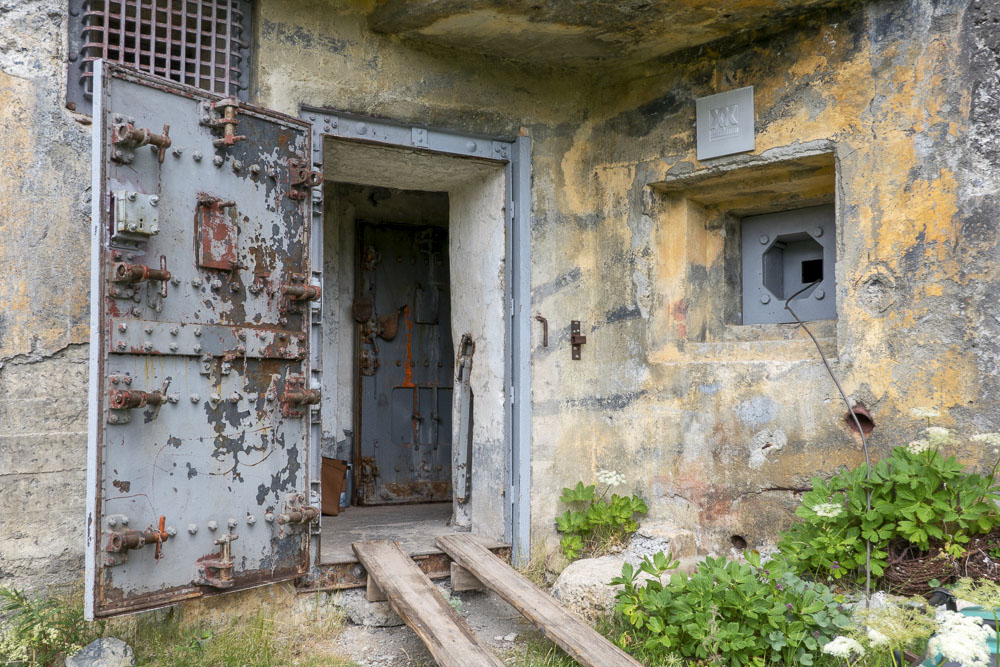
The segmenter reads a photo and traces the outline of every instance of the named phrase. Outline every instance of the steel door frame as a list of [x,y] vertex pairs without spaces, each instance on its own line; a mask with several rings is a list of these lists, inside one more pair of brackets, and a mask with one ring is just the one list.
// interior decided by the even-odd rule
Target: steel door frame
[[[505,362],[505,400],[504,437],[506,456],[505,540],[512,545],[512,557],[516,564],[527,560],[530,554],[530,451],[531,437],[530,304],[531,138],[523,134],[509,140],[460,133],[346,113],[334,109],[301,105],[300,117],[312,125],[312,170],[323,171],[323,146],[325,137],[424,151],[430,153],[486,159],[505,166],[505,301],[508,305],[504,334]],[[313,280],[322,282],[323,252],[323,194],[313,197],[312,226]],[[320,337],[322,322],[321,310],[313,310],[319,321],[313,320],[311,347],[312,369],[318,374],[322,368]],[[319,490],[320,446],[311,450],[311,488]],[[313,424],[315,442],[321,442],[320,424]],[[314,540],[314,548],[318,546],[318,535]]]

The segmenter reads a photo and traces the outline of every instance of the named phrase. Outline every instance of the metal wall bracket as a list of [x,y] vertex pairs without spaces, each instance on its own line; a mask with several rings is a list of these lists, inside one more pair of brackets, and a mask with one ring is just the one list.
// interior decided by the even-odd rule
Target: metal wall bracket
[[571,335],[572,357],[573,360],[581,360],[581,349],[582,345],[587,343],[587,337],[580,334],[581,326],[580,321],[574,319],[571,323]]

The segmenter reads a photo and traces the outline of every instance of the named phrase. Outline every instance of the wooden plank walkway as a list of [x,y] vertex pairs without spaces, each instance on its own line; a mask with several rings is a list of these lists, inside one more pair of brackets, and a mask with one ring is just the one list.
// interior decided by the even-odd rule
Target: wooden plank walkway
[[427,646],[440,667],[503,667],[503,663],[482,643],[469,626],[454,610],[428,577],[418,567],[398,543],[390,541],[353,542],[352,547],[371,578],[387,597],[390,605]]
[[452,534],[437,537],[436,541],[442,550],[456,562],[514,607],[537,626],[539,630],[585,667],[642,667],[640,663],[609,641],[577,616],[564,608],[552,597],[537,587],[502,560],[483,547],[467,534]]

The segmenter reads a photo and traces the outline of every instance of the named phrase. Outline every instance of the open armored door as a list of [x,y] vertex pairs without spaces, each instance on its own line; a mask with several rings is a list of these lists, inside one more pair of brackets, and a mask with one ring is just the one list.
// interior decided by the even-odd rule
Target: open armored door
[[296,577],[308,568],[310,534],[318,530],[318,510],[309,483],[310,422],[320,394],[309,381],[310,313],[320,292],[310,277],[309,208],[320,174],[309,171],[310,127],[302,121],[126,69],[99,63],[94,95],[90,394],[87,541],[87,616],[92,618],[139,610],[209,594],[240,589]]

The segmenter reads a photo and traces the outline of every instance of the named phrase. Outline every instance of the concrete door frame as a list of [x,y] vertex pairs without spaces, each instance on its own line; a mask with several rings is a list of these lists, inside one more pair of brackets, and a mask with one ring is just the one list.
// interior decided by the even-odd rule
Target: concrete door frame
[[[507,305],[505,321],[504,403],[505,483],[505,540],[512,545],[512,556],[516,564],[525,561],[530,556],[530,449],[531,427],[530,347],[530,222],[531,207],[530,136],[518,136],[512,141],[457,133],[340,112],[333,109],[302,105],[300,117],[311,124],[311,169],[322,172],[324,164],[324,139],[328,137],[453,156],[472,157],[496,162],[505,168],[505,231],[504,300]],[[314,190],[312,201],[312,284],[322,284],[324,194]],[[317,310],[312,326],[311,354],[314,386],[320,386],[322,378],[322,310]],[[321,423],[314,423],[312,437],[316,445],[310,453],[311,489],[319,493]],[[318,538],[312,540],[318,554]]]

